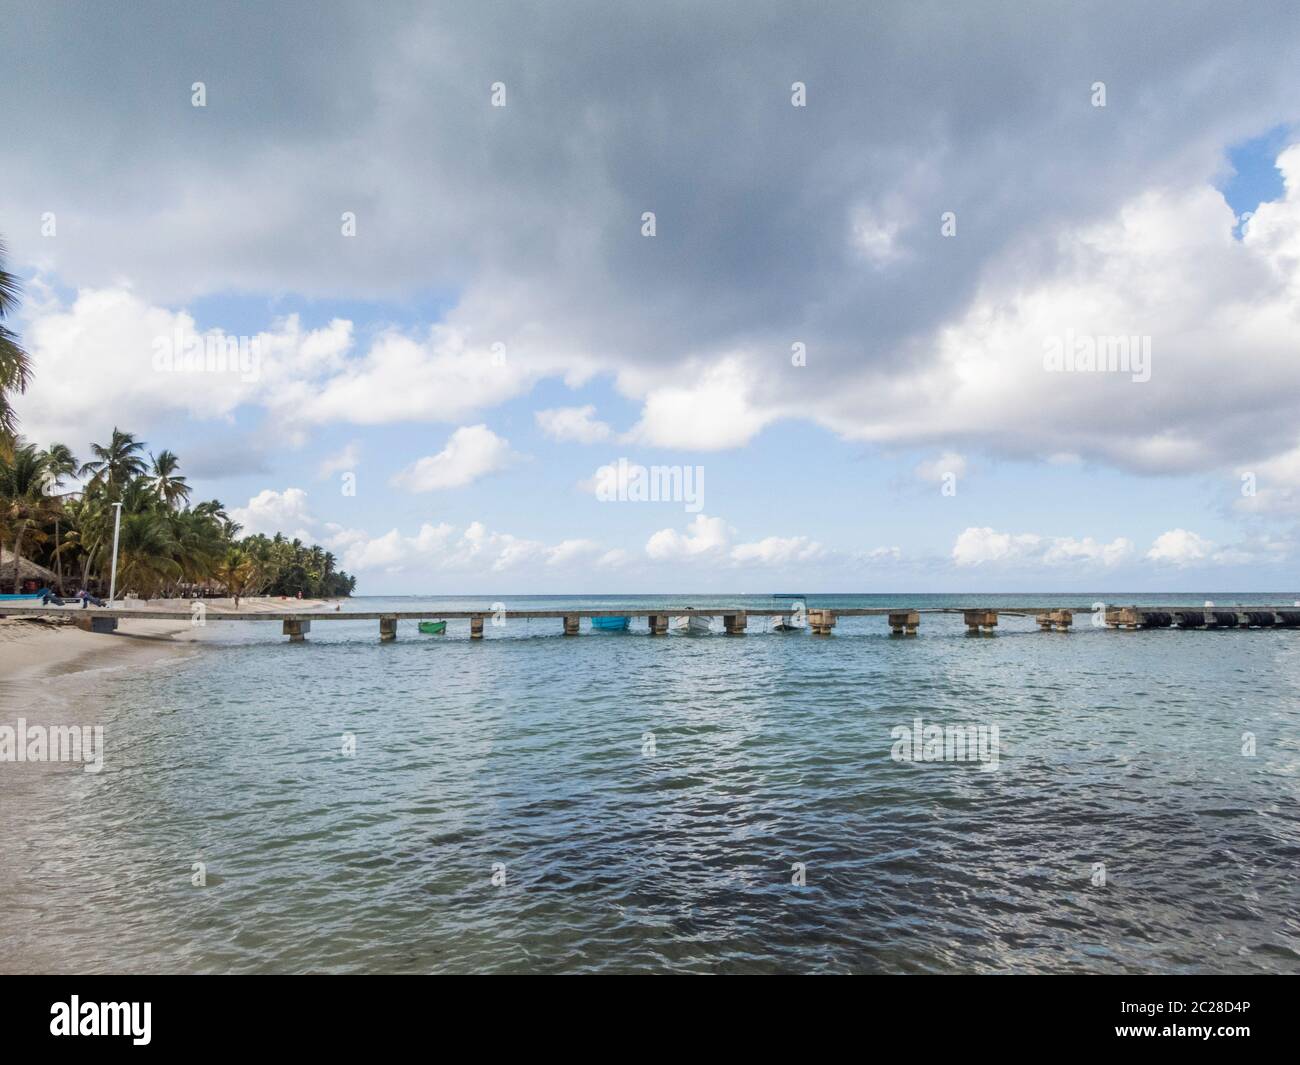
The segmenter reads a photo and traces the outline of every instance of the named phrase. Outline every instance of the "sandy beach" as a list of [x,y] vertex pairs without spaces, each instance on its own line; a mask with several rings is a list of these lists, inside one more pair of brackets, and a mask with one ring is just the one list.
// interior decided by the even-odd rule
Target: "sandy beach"
[[[0,676],[11,682],[38,680],[130,662],[143,665],[192,650],[202,643],[207,629],[184,621],[122,619],[115,634],[87,633],[71,624],[11,617],[0,619]],[[202,601],[210,612],[241,617],[286,610],[312,611],[328,608],[332,601],[257,597],[241,599],[237,612],[231,599],[211,599]],[[189,611],[194,600],[160,599],[146,602],[132,601],[139,609]],[[70,618],[95,610],[67,607]]]

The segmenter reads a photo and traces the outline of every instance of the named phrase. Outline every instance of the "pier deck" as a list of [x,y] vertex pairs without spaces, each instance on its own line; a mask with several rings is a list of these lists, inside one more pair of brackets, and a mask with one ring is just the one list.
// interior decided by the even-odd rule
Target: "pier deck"
[[[382,641],[395,639],[398,620],[470,620],[471,638],[482,638],[484,620],[561,620],[565,634],[577,635],[581,618],[612,617],[647,618],[650,634],[664,634],[670,617],[723,617],[727,634],[743,635],[748,617],[773,618],[801,614],[814,635],[830,635],[839,617],[886,617],[893,634],[916,636],[922,615],[962,614],[969,632],[993,632],[1000,617],[1033,617],[1044,631],[1069,632],[1076,614],[1092,618],[1093,605],[1066,607],[1019,606],[822,608],[808,606],[798,612],[790,605],[757,608],[721,604],[646,608],[504,609],[389,611],[279,611],[248,613],[224,609],[165,610],[142,607],[99,607],[0,605],[0,616],[48,618],[69,617],[82,628],[102,632],[113,631],[122,620],[281,622],[283,634],[300,642],[314,622],[379,621]],[[1106,607],[1104,618],[1106,627],[1116,629],[1163,628],[1300,628],[1300,605],[1217,604],[1213,606],[1178,605]]]

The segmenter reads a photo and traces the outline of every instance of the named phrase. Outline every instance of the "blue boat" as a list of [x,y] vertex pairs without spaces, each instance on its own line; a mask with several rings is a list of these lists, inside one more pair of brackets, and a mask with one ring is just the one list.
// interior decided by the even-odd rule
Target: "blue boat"
[[591,620],[593,630],[604,631],[627,631],[630,620],[627,616],[595,616]]

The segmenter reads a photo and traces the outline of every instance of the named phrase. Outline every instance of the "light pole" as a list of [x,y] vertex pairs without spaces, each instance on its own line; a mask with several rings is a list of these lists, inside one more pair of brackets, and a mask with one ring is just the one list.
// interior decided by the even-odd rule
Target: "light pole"
[[115,517],[111,571],[109,605],[110,609],[114,603],[115,593],[118,547],[122,502],[117,502],[110,504],[116,509]]

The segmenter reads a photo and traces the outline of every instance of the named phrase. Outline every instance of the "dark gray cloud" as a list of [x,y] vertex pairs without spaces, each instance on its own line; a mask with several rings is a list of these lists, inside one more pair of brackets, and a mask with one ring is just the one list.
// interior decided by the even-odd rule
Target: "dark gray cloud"
[[[753,402],[875,439],[873,413],[849,384],[866,372],[905,384],[937,359],[937,335],[966,312],[996,265],[1001,292],[1035,285],[1077,265],[1058,235],[1104,221],[1144,189],[1184,185],[1213,171],[1226,145],[1299,117],[1300,29],[1291,3],[1255,3],[1248,12],[1211,2],[1156,4],[554,4],[345,5],[171,4],[5,6],[0,75],[8,116],[0,163],[6,194],[0,221],[19,263],[48,264],[69,284],[102,285],[124,278],[164,303],[229,289],[392,300],[443,287],[462,293],[465,319],[502,337],[531,332],[549,346],[652,372],[744,350]],[[1123,420],[1179,426],[1205,414],[1201,383],[1191,393],[1125,395]],[[779,373],[796,338],[815,354],[816,373]],[[1002,439],[1011,450],[1042,450],[1040,428]],[[59,212],[57,243],[39,238],[39,214]],[[359,237],[340,239],[339,213],[357,212]],[[940,238],[939,215],[956,211],[960,237]],[[208,107],[190,107],[190,84],[207,83]],[[807,83],[808,107],[790,106],[791,82]],[[489,107],[489,85],[506,83],[508,106]],[[656,211],[658,237],[642,238],[639,217]],[[1108,107],[1089,105],[1092,82],[1105,81]]]

